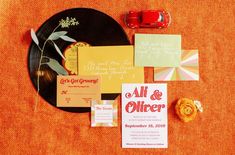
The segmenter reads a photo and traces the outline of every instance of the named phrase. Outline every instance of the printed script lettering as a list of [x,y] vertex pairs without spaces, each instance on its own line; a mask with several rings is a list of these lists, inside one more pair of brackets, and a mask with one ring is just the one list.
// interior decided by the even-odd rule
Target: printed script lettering
[[[157,104],[145,103],[145,101],[144,101],[138,100],[140,101],[130,101],[126,104],[125,108],[126,112],[130,113],[137,112],[161,112],[161,109],[164,108],[165,108],[165,104]],[[125,95],[126,98],[133,98],[131,97],[138,98],[146,98],[147,96],[148,90],[148,86],[141,86],[140,88],[136,87],[133,92],[127,92]],[[152,94],[150,96],[150,100],[152,101],[157,100],[161,100],[162,94],[163,93],[158,90],[154,90]]]
[[68,79],[70,78],[63,78],[60,80],[60,84],[64,84],[68,83],[75,84],[79,83],[80,84],[88,84],[86,83],[96,84],[98,81],[98,79],[90,79],[76,78]]

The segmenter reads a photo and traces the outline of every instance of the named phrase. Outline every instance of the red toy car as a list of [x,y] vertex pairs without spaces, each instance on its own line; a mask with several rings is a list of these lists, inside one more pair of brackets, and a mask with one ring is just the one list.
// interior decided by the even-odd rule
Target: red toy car
[[136,11],[129,11],[129,12],[126,16],[125,21],[126,25],[131,28],[137,28],[141,27],[148,28],[166,28],[170,25],[171,19],[170,14],[164,10],[147,10],[145,11],[138,12]]

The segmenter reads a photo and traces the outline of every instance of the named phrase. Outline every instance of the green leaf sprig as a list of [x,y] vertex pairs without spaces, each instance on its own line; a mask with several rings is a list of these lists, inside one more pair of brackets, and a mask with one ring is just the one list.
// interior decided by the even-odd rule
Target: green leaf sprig
[[[57,30],[59,27],[64,28],[68,28],[71,26],[75,26],[79,24],[79,22],[75,19],[77,18],[66,17],[66,19],[62,19],[60,20],[58,25],[52,32],[49,36],[44,42],[42,47],[39,46],[39,40],[34,30],[32,28],[30,31],[31,37],[33,41],[37,46],[40,51],[40,58],[38,67],[37,71],[38,73],[41,72],[41,66],[43,65],[47,65],[54,71],[59,75],[68,75],[68,72],[62,67],[58,61],[49,57],[45,56],[44,55],[44,50],[46,45],[48,41],[51,41],[53,44],[55,49],[60,56],[65,60],[66,60],[64,56],[59,48],[54,41],[58,39],[61,39],[68,42],[76,42],[76,40],[67,36],[67,31],[57,31]],[[37,74],[37,93],[35,109],[34,109],[35,111],[37,106],[38,100],[38,96],[40,89],[40,85],[39,87],[40,81],[40,74]],[[48,58],[48,62],[43,62],[42,64],[42,60],[46,58],[47,60]]]

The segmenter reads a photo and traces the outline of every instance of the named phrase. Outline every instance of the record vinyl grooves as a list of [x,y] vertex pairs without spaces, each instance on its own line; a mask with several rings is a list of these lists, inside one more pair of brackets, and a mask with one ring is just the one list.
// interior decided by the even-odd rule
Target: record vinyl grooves
[[[79,42],[85,42],[93,46],[119,45],[129,45],[130,43],[127,36],[121,26],[113,19],[109,16],[99,11],[93,9],[83,8],[77,8],[66,10],[56,14],[50,18],[40,27],[36,33],[39,41],[39,45],[42,47],[44,43],[49,36],[58,25],[61,19],[71,18],[75,18],[80,23],[76,26],[72,26],[63,28],[59,27],[56,31],[67,31],[69,36]],[[70,112],[89,112],[91,108],[71,107],[57,107],[56,104],[56,81],[57,73],[55,72],[46,65],[41,65],[41,71],[43,71],[43,75],[40,78],[40,89],[39,93],[41,97],[45,99],[48,103],[62,110]],[[33,84],[37,90],[37,76],[39,73],[37,72],[40,59],[41,53],[36,44],[32,42],[29,49],[28,61],[28,65],[30,77]],[[52,58],[56,60],[62,65],[62,60],[61,56],[57,53],[54,47],[53,42],[48,41],[45,46],[43,55]],[[58,46],[63,52],[71,43],[58,39],[54,41]],[[102,94],[102,100],[115,99],[119,94]]]

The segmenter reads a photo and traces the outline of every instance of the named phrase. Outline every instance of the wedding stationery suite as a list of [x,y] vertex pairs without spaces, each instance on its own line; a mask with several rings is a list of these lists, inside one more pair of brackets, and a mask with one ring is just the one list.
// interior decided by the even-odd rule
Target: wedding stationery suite
[[94,100],[100,100],[101,98],[100,86],[101,82],[101,78],[98,76],[57,76],[57,107],[90,107],[91,105],[91,101]]
[[134,59],[133,61],[134,55],[133,46],[98,46],[96,47],[78,47],[78,65],[79,75],[101,75],[102,80],[101,89],[101,93],[121,93],[121,84],[124,83],[136,82],[137,83],[144,83],[144,67],[134,67]]
[[91,109],[91,126],[94,127],[116,127],[117,125],[117,101],[115,100],[101,100],[103,101],[92,100]]
[[177,80],[181,81],[185,80],[199,80],[199,69],[198,54],[198,50],[182,50],[181,60],[180,65],[179,67],[155,67],[154,70],[154,81],[172,81]]
[[177,67],[180,65],[181,53],[181,35],[177,35],[149,34],[135,34],[135,66],[139,66],[160,67]]
[[125,148],[168,148],[168,131],[167,108],[167,84],[123,84],[122,87],[122,147]]

